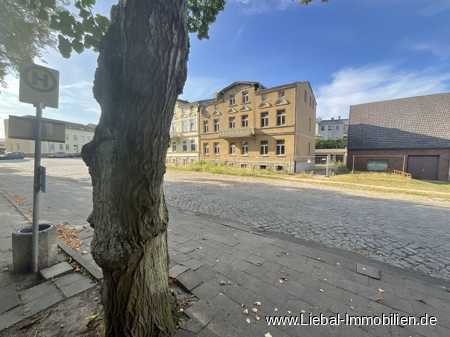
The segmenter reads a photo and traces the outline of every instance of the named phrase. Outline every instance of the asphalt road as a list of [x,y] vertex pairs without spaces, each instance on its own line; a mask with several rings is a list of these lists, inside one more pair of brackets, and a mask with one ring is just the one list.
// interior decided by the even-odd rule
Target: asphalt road
[[[166,196],[169,206],[204,214],[216,216],[220,219],[238,224],[249,225],[261,230],[283,233],[307,240],[317,241],[329,246],[350,250],[404,268],[414,269],[438,277],[450,279],[450,208],[431,206],[412,200],[407,201],[367,194],[363,196],[340,191],[315,188],[304,184],[256,178],[243,178],[190,172],[168,171],[165,184]],[[48,159],[43,161],[49,175],[48,193],[43,194],[41,208],[42,218],[54,223],[67,222],[74,225],[83,225],[92,207],[90,178],[82,161],[77,159]],[[25,210],[31,211],[32,161],[22,161],[0,162],[0,189],[17,199]]]

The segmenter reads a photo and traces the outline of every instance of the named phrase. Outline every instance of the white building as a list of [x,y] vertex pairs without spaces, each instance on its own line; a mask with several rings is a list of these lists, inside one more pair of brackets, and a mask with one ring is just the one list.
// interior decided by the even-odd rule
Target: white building
[[[44,156],[59,153],[74,155],[80,155],[82,147],[93,139],[95,129],[95,125],[91,124],[87,125],[57,120],[44,119],[44,120],[53,121],[66,124],[65,134],[66,138],[65,143],[61,143],[42,141],[41,146],[41,151]],[[8,128],[9,130],[9,119],[4,119],[5,129],[5,144],[7,152],[22,152],[26,155],[34,155],[34,141],[30,140],[14,139],[9,137]],[[25,117],[34,118],[30,116],[23,116]]]
[[337,119],[333,118],[326,120],[320,120],[318,127],[318,135],[321,140],[330,140],[347,139],[348,135],[349,119],[341,119],[339,116]]
[[185,165],[199,161],[199,145],[198,110],[199,108],[198,103],[190,103],[179,99],[176,104],[173,118],[170,130],[170,144],[167,154],[166,161],[168,164],[179,165]]

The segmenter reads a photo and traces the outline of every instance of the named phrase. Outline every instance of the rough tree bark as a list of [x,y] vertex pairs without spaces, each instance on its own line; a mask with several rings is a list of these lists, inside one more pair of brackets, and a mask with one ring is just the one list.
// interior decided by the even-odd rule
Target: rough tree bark
[[103,299],[105,314],[106,336],[111,337],[171,336],[174,331],[168,284],[167,213],[162,185],[169,137],[169,129],[177,96],[181,93],[186,79],[186,68],[189,45],[186,21],[186,0],[121,0],[112,10],[111,26],[101,46],[94,86],[94,94],[101,107],[102,113],[93,141],[83,148],[82,156],[89,169],[93,186],[93,210],[88,220],[95,230],[92,248],[94,258],[104,272]]

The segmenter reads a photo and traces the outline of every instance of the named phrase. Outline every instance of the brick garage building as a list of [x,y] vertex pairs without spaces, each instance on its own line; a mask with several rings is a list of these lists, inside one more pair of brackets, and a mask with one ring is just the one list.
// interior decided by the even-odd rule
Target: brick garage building
[[348,168],[359,171],[384,171],[401,170],[411,173],[414,178],[446,181],[450,180],[450,93],[398,99],[350,106],[350,117],[348,151]]

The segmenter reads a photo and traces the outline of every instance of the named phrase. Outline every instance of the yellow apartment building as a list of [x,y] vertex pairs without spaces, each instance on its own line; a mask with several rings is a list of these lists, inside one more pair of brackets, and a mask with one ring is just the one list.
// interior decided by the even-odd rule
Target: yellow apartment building
[[200,102],[200,159],[204,161],[249,168],[268,169],[292,173],[303,171],[314,163],[312,157],[315,147],[316,100],[309,82],[297,82],[270,88],[266,88],[257,82],[235,82],[218,92],[215,99]]

